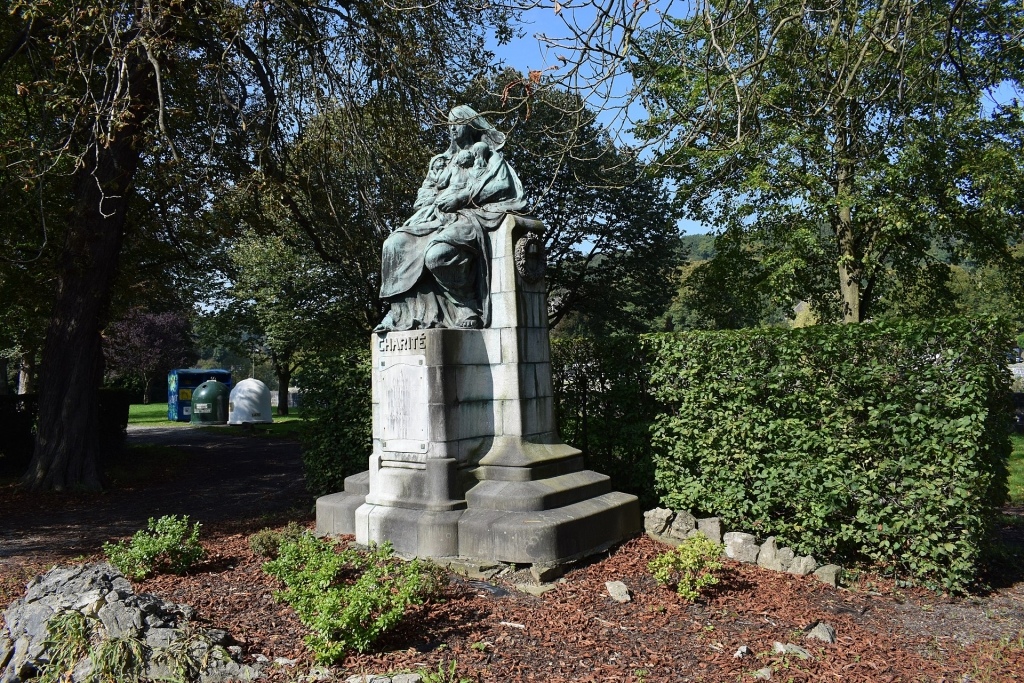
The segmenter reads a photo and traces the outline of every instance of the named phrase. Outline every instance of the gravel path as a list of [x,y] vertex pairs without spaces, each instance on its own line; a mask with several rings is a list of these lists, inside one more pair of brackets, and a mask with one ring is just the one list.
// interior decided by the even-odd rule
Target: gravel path
[[7,501],[0,502],[0,564],[28,564],[95,553],[104,541],[127,535],[144,526],[148,518],[169,514],[185,514],[202,523],[259,517],[294,508],[310,509],[312,501],[304,486],[298,441],[287,439],[257,438],[184,427],[131,427],[127,436],[129,444],[154,444],[182,449],[190,455],[186,471],[168,482],[154,482],[101,495],[71,494],[29,495],[6,488]]

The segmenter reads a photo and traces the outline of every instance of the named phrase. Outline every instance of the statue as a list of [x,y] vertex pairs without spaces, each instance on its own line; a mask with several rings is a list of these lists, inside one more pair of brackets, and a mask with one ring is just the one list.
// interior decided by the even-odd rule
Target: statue
[[507,213],[520,211],[526,206],[522,184],[501,153],[506,137],[469,106],[461,105],[452,109],[448,118],[451,142],[447,151],[432,158],[414,206],[414,213],[384,241],[382,256],[382,280],[380,296],[390,304],[390,311],[375,330],[379,332],[435,328],[479,329],[490,325],[490,240],[487,233],[500,226]]

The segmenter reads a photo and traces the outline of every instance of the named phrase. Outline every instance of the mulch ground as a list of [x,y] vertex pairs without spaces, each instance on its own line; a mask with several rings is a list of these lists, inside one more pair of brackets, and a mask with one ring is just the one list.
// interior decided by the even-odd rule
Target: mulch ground
[[[455,661],[459,676],[477,683],[751,681],[753,672],[770,666],[773,681],[1007,681],[1024,679],[1024,585],[1015,572],[988,595],[951,599],[923,591],[900,591],[879,578],[863,574],[853,589],[833,589],[814,580],[729,562],[722,582],[699,604],[690,604],[654,582],[645,566],[666,547],[648,538],[637,538],[570,571],[554,589],[539,598],[516,591],[510,583],[522,580],[522,573],[484,583],[453,579],[442,598],[410,611],[401,625],[378,641],[373,652],[352,655],[329,669],[339,681],[353,674],[432,670]],[[274,600],[280,584],[262,572],[263,559],[250,552],[248,535],[268,525],[280,527],[292,520],[311,525],[308,502],[296,510],[302,487],[297,447],[230,440],[190,444],[193,460],[184,475],[101,497],[53,496],[41,501],[0,489],[0,608],[23,593],[25,582],[53,564],[100,560],[99,543],[128,535],[150,515],[183,511],[204,522],[203,539],[210,559],[184,576],[157,576],[137,584],[135,589],[194,606],[201,625],[226,629],[242,648],[244,661],[294,659],[295,666],[271,666],[269,682],[302,680],[315,664],[302,643],[307,632],[290,607]],[[804,631],[820,620],[834,626],[839,638],[834,646],[804,639]],[[623,581],[632,592],[633,601],[619,605],[606,594],[605,581]],[[774,641],[801,645],[814,656],[809,661],[773,653]],[[755,654],[740,660],[732,656],[744,644]],[[210,443],[217,445],[217,458],[204,455]],[[1020,525],[1005,531],[1021,534]]]
[[[701,604],[689,604],[653,581],[645,565],[666,547],[648,538],[638,538],[569,573],[555,589],[538,598],[517,591],[499,577],[486,584],[453,577],[444,598],[412,610],[401,626],[381,639],[373,652],[351,656],[330,670],[339,680],[358,673],[434,670],[455,660],[459,675],[479,683],[658,681],[750,681],[754,671],[771,666],[773,681],[1006,681],[1024,678],[1024,645],[1019,612],[1002,625],[1006,639],[981,639],[970,644],[905,627],[904,613],[936,614],[959,601],[944,600],[923,591],[901,596],[877,581],[870,586],[887,592],[830,588],[814,580],[729,562],[723,580]],[[136,589],[195,607],[200,624],[227,629],[243,649],[243,658],[251,663],[259,657],[297,659],[295,667],[274,666],[269,681],[295,681],[315,666],[301,640],[307,632],[289,607],[273,599],[281,584],[261,572],[263,560],[249,550],[248,535],[262,527],[259,521],[242,524],[213,524],[205,531],[209,560],[184,577],[161,575],[136,584]],[[839,636],[835,645],[804,639],[804,632],[820,620],[833,625]],[[620,605],[607,596],[605,581],[621,580],[629,587],[634,600]],[[773,653],[773,642],[800,644],[813,655],[809,661]],[[732,656],[742,644],[755,654],[740,660]],[[1024,594],[1011,592],[1002,596],[1024,604]]]

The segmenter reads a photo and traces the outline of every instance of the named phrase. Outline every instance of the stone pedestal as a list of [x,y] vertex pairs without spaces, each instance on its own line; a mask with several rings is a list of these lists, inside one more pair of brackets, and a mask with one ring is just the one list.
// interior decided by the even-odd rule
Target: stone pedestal
[[541,223],[511,215],[491,236],[491,327],[480,330],[432,329],[373,335],[373,447],[369,472],[347,478],[344,491],[317,500],[317,531],[328,534],[355,533],[358,543],[391,541],[399,555],[426,557],[463,557],[484,560],[542,564],[564,562],[603,549],[640,531],[641,520],[637,497],[613,491],[607,476],[584,469],[580,451],[560,441],[554,413],[545,290],[542,275]]

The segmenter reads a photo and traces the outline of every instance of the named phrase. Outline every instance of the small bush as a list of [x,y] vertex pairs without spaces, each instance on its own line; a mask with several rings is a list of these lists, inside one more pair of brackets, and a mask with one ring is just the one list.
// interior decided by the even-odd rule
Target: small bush
[[190,527],[188,516],[179,517],[172,515],[155,520],[150,517],[147,530],[139,530],[129,542],[121,541],[116,544],[104,543],[103,550],[109,561],[119,570],[128,577],[141,580],[158,571],[168,570],[176,574],[182,574],[206,557],[206,552],[199,542],[200,523],[196,523]]
[[256,554],[271,559],[277,558],[280,545],[284,542],[297,542],[305,531],[304,527],[295,522],[289,522],[281,531],[267,527],[249,536],[249,543],[251,550]]
[[340,548],[332,541],[319,539],[307,532],[297,540],[281,543],[278,558],[264,565],[264,571],[285,583],[285,589],[277,593],[277,598],[292,606],[305,626],[313,632],[304,640],[318,661],[330,663],[337,660],[350,650],[365,652],[379,636],[399,623],[410,606],[421,604],[440,590],[442,574],[435,566],[416,560],[405,562],[394,556],[390,544],[364,552]]
[[716,572],[723,568],[720,558],[725,546],[713,542],[702,533],[697,532],[673,550],[662,554],[648,564],[648,569],[659,584],[665,586],[675,586],[677,594],[686,599],[692,601],[696,600],[704,589],[720,582]]

